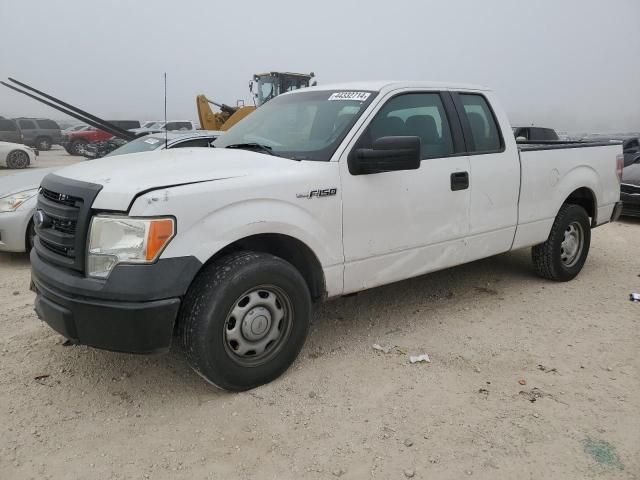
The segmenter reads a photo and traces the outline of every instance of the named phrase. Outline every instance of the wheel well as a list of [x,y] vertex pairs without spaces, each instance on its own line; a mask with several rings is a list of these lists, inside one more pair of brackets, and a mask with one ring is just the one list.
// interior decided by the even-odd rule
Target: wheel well
[[591,219],[592,225],[594,227],[597,223],[597,218],[596,201],[594,193],[588,188],[584,187],[574,190],[565,201],[564,204],[573,204],[578,205],[584,208]]
[[306,244],[295,238],[281,234],[258,234],[241,239],[227,246],[213,256],[207,263],[211,262],[233,251],[247,250],[272,254],[289,262],[301,273],[308,287],[313,300],[318,300],[324,297],[326,293],[324,274],[321,264],[315,254]]

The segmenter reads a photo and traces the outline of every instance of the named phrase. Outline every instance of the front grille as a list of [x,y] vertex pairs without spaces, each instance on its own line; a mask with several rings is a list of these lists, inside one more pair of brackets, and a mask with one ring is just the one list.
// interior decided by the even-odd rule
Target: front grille
[[50,242],[41,237],[40,238],[41,244],[50,250],[58,254],[70,258],[75,258],[75,253],[71,247],[61,245]]
[[54,192],[48,189],[42,188],[41,191],[43,197],[54,202],[69,206],[76,207],[81,205],[82,199],[68,195],[63,194]]
[[41,225],[36,224],[36,240],[34,245],[38,254],[45,259],[62,266],[82,271],[84,267],[84,255],[87,233],[91,216],[91,205],[102,186],[68,179],[51,174],[43,179],[38,197],[37,208],[41,213],[44,219]]

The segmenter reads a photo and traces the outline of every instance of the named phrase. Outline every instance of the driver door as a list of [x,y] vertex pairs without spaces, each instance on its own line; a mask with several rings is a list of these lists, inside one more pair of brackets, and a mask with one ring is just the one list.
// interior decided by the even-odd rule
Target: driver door
[[[469,231],[470,190],[468,181],[469,159],[466,155],[460,126],[449,92],[409,91],[398,94],[389,95],[374,114],[373,119],[362,131],[357,141],[343,153],[340,163],[343,203],[344,293],[353,292],[400,280],[461,263],[465,256],[465,239]],[[421,141],[421,161],[419,169],[356,175],[349,172],[348,159],[359,148],[370,148],[374,140],[386,136],[418,136]]]

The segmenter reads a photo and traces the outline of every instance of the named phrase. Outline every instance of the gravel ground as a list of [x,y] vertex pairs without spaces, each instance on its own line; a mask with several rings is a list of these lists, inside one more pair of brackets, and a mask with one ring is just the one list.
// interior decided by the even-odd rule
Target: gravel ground
[[[29,264],[25,255],[0,255],[0,473],[1,479],[141,479],[256,479],[468,478],[640,479],[640,305],[628,301],[629,292],[640,291],[640,262],[636,252],[640,231],[640,222],[629,220],[593,230],[591,255],[579,278],[563,285],[541,280],[533,275],[527,251],[518,251],[329,302],[316,307],[310,336],[297,362],[281,379],[247,393],[231,394],[217,391],[191,371],[179,351],[161,356],[136,356],[63,345],[63,340],[33,314],[33,294],[28,290]],[[408,354],[428,353],[432,363],[408,364]],[[388,354],[371,348],[374,343],[392,347]],[[54,160],[55,152],[44,152],[39,161]]]

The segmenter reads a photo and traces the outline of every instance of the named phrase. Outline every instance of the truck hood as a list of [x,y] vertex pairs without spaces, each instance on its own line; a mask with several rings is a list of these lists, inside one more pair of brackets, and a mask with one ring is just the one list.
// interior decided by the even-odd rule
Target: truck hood
[[93,208],[123,211],[127,210],[131,202],[139,193],[167,187],[253,175],[269,170],[289,168],[296,162],[289,159],[243,150],[195,148],[173,149],[122,155],[84,162],[56,171],[56,176],[102,185],[102,189],[93,204]]

